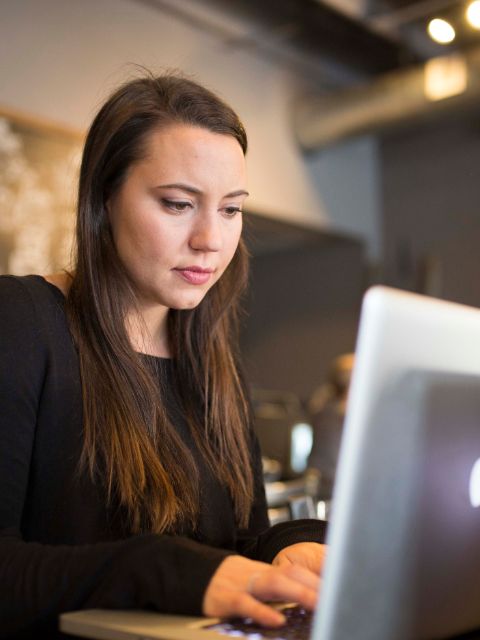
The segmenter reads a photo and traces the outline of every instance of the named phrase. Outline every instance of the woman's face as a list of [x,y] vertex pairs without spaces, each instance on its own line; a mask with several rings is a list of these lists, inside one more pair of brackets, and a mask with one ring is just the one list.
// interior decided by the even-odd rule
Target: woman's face
[[147,142],[147,151],[143,160],[131,166],[123,185],[107,204],[114,242],[119,256],[136,289],[140,304],[145,308],[161,307],[179,309],[189,309],[198,305],[208,291],[219,279],[232,259],[239,241],[242,227],[242,206],[246,195],[246,172],[244,155],[238,142],[233,136],[214,133],[202,128],[178,124],[152,132]]

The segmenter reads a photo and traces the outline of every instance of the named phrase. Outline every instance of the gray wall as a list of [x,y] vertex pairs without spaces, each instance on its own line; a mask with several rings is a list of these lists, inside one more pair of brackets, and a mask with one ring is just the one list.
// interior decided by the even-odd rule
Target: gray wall
[[382,169],[382,197],[384,252],[384,281],[389,284],[480,307],[480,119],[457,116],[382,137],[380,148],[380,158]]
[[254,387],[294,392],[305,401],[315,388],[324,381],[331,360],[340,354],[354,349],[361,298],[366,282],[366,259],[363,244],[352,240],[326,237],[304,245],[255,256],[252,260],[251,290],[247,307],[249,314],[242,339],[243,353],[250,382]]

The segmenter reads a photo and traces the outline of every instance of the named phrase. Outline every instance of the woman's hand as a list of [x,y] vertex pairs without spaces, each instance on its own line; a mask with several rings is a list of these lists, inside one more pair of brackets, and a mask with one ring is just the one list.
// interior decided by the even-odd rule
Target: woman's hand
[[303,542],[291,545],[284,548],[277,554],[272,562],[272,566],[283,567],[291,565],[297,565],[305,568],[317,575],[321,575],[325,561],[327,546],[322,544],[311,542]]
[[[254,561],[235,554],[224,559],[212,577],[205,593],[203,604],[203,614],[210,617],[224,617],[231,616],[248,617],[265,626],[280,626],[286,621],[282,614],[262,601],[272,601],[295,602],[308,609],[312,609],[316,606],[319,578],[313,571],[297,563],[283,561],[275,566],[266,563]],[[300,545],[292,545],[292,548]]]

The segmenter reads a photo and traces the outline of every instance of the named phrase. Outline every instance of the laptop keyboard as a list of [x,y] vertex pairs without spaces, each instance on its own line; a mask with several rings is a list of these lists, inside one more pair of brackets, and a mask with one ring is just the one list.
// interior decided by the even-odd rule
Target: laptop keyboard
[[309,640],[311,632],[313,613],[299,606],[289,606],[281,609],[287,621],[283,627],[277,628],[266,628],[259,625],[248,619],[233,619],[205,627],[204,629],[217,631],[221,635],[233,637],[244,638],[251,640],[261,640],[265,638],[279,640]]

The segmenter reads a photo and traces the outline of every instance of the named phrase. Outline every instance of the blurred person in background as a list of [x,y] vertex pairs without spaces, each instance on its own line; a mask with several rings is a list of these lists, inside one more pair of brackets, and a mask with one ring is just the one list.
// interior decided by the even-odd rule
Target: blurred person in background
[[330,365],[326,382],[313,392],[308,405],[313,432],[313,442],[307,465],[307,475],[310,485],[316,477],[316,497],[321,500],[331,500],[345,416],[351,377],[354,364],[354,353],[345,353],[335,358]]
[[271,600],[294,601],[313,609],[324,558],[324,526],[315,519],[269,527],[258,444],[252,430],[251,411],[237,351],[236,319],[247,276],[247,257],[242,238],[242,206],[247,195],[245,161],[247,139],[243,126],[231,108],[205,88],[179,75],[138,78],[119,88],[100,109],[87,135],[80,174],[76,240],[76,261],[71,273],[0,277],[0,636],[5,637],[55,637],[59,613],[80,608],[147,608],[165,612],[217,616],[247,616],[264,625],[279,626],[285,618],[265,602]]

